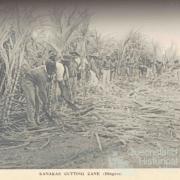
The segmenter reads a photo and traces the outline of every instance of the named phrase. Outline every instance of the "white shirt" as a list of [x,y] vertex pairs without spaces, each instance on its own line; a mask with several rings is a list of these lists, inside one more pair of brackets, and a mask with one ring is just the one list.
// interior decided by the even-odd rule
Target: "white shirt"
[[58,81],[62,81],[63,80],[64,70],[65,72],[64,65],[62,63],[56,62],[56,73],[57,79]]
[[81,62],[81,59],[78,57],[76,57],[75,60],[78,65],[79,66]]
[[94,73],[91,69],[90,72],[90,85],[95,86],[97,86],[99,81],[95,73],[95,71]]

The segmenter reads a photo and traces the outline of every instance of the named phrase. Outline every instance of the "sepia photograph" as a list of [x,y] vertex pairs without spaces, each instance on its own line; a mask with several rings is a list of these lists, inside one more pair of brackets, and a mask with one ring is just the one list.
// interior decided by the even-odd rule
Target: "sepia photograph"
[[99,169],[142,168],[180,168],[180,2],[174,0],[170,1],[99,1],[31,1],[11,0],[0,2],[0,169]]

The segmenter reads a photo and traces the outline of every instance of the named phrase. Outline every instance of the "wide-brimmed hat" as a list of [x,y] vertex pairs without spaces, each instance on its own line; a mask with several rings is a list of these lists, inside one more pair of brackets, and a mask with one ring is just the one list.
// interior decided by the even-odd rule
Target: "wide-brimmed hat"
[[155,61],[160,64],[161,63],[163,62],[159,60]]
[[96,53],[93,53],[89,54],[89,57],[99,57],[99,54],[95,52]]
[[110,56],[108,55],[106,55],[106,58],[110,59]]
[[69,65],[72,60],[72,57],[69,55],[63,55],[63,56],[61,60],[62,63],[66,65]]
[[69,52],[69,54],[76,56],[80,56],[80,54],[75,51],[71,51],[73,52]]
[[49,50],[48,54],[50,58],[51,57],[56,57],[57,55],[56,51],[52,50]]
[[63,61],[71,61],[72,59],[73,58],[69,55],[63,55]]

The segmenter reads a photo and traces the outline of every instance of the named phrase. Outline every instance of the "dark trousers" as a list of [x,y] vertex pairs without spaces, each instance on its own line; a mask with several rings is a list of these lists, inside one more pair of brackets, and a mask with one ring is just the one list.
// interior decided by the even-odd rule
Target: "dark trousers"
[[27,124],[33,125],[33,126],[37,124],[38,121],[39,123],[39,108],[40,104],[38,94],[38,88],[34,85],[32,81],[25,79],[24,79],[21,84],[22,86],[23,92],[25,96],[26,100],[26,104],[27,120]]

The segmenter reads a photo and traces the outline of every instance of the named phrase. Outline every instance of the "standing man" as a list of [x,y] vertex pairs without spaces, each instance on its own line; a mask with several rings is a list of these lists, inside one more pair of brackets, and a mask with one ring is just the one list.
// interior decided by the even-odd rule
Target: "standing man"
[[157,77],[162,74],[163,66],[163,62],[162,62],[158,60],[156,60],[155,66]]
[[103,85],[105,89],[107,85],[108,87],[110,80],[110,56],[106,56],[106,57],[103,62]]
[[110,68],[110,81],[114,80],[115,78],[116,71],[117,65],[115,58],[114,57],[111,59]]
[[[78,66],[73,67],[69,69],[62,63],[63,59],[59,60],[62,62],[57,62],[57,56],[56,52],[52,51],[50,51],[49,54],[49,60],[55,63],[55,78],[57,85],[58,83],[58,88],[59,88],[61,92],[61,96],[71,109],[75,110],[75,111],[80,109],[72,102],[71,90],[68,83],[67,82],[71,76],[72,74],[72,76],[77,78],[76,70],[77,69],[73,70]],[[68,63],[71,64],[71,63],[72,62]],[[75,70],[74,71],[74,72],[71,71]],[[72,91],[74,90],[73,88]],[[67,65],[68,67],[68,64]]]
[[177,79],[178,82],[180,79],[180,65],[179,60],[175,60],[174,63],[173,68],[172,66],[171,71],[173,71],[175,76]]
[[70,62],[68,67],[69,71],[70,84],[71,86],[73,100],[75,98],[77,91],[77,80],[80,80],[81,76],[80,65],[81,67],[81,62],[80,55],[76,52],[70,52],[71,56],[71,62]]

